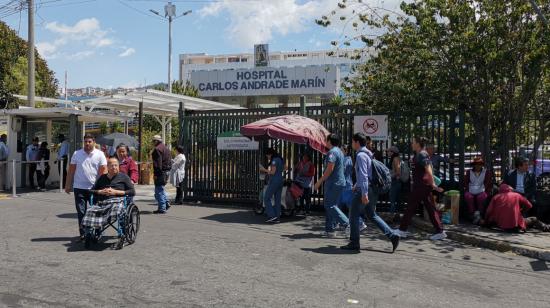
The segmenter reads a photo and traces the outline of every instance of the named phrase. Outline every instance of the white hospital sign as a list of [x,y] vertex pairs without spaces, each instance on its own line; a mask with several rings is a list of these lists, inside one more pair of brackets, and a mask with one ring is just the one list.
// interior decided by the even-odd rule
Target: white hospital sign
[[362,132],[368,136],[370,136],[372,140],[388,140],[388,115],[371,115],[369,116],[354,116],[354,133]]
[[281,95],[329,94],[336,94],[339,89],[339,69],[334,65],[321,65],[319,66],[295,67],[283,67],[279,68],[265,67],[259,67],[252,69],[226,70],[214,71],[195,71],[191,72],[191,82],[199,91],[202,97],[240,96]]

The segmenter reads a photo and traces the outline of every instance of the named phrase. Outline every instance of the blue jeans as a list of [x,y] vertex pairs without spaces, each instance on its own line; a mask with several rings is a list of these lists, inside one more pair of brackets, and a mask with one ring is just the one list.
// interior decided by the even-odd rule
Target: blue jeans
[[168,200],[168,197],[165,190],[165,186],[163,185],[155,185],[155,198],[158,204],[158,211],[162,212],[166,211],[166,204]]
[[78,221],[78,225],[80,237],[85,235],[85,231],[82,226],[82,221],[85,214],[88,206],[91,200],[91,192],[87,189],[83,189],[75,188],[73,189]]
[[[347,211],[348,215],[348,220],[351,216],[351,214],[352,202],[354,193],[351,188],[346,187],[343,192],[340,199],[340,207],[343,211]],[[364,220],[363,218],[364,214],[364,210],[363,209],[360,213],[359,220],[359,224],[362,225],[364,224]],[[343,196],[347,194],[349,194],[349,200],[348,197]]]
[[389,194],[390,198],[390,211],[392,214],[397,212],[399,211],[400,197],[401,190],[402,186],[402,184],[401,180],[397,179],[398,180],[393,179],[395,180],[392,180],[391,186]]
[[325,185],[324,196],[325,220],[325,231],[331,233],[329,232],[334,232],[334,226],[338,223],[342,225],[348,225],[349,221],[343,212],[338,207],[340,199],[341,194],[343,191],[345,186],[331,184],[326,186]]
[[[264,195],[264,199],[265,211],[268,218],[281,217],[281,196],[282,192],[283,184],[282,180],[274,180],[272,179],[269,183],[265,191]],[[274,204],[272,204],[272,198],[274,198]]]
[[379,217],[376,212],[376,204],[377,204],[379,195],[377,191],[371,187],[368,192],[369,202],[367,206],[363,206],[361,198],[361,193],[358,191],[354,192],[354,197],[352,202],[352,206],[350,214],[350,241],[353,245],[360,246],[359,217],[360,213],[363,208],[365,209],[365,213],[367,218],[375,223],[380,230],[384,233],[384,235],[390,239],[395,236],[392,229],[386,224],[384,220]]

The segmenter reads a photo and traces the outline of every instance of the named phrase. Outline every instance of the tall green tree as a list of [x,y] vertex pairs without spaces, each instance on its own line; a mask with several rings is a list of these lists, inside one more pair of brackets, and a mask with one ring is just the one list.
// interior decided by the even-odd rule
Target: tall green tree
[[[21,39],[14,30],[8,27],[4,22],[0,21],[0,108],[4,108],[8,107],[12,108],[17,106],[17,100],[10,94],[19,94],[23,95],[27,94],[27,78],[28,74],[27,57],[28,46],[25,40]],[[55,97],[57,90],[57,82],[53,72],[49,69],[45,60],[35,51],[36,87],[35,85],[36,95],[47,97]]]
[[[323,16],[317,23],[323,26],[330,26],[335,18],[348,21],[359,35],[344,37],[342,42],[333,42],[333,45],[349,45],[350,39],[365,42],[365,47],[373,50],[371,58],[359,68],[346,90],[353,93],[359,103],[364,104],[378,111],[438,110],[451,108],[468,112],[471,126],[475,129],[477,146],[484,154],[486,161],[491,162],[491,143],[496,144],[505,165],[513,140],[533,105],[536,94],[544,83],[542,71],[548,66],[549,52],[549,29],[539,20],[529,2],[522,0],[419,0],[401,4],[402,14],[390,14],[372,8],[358,0],[352,1],[343,0],[329,16]],[[538,0],[547,10],[549,6],[549,0]],[[373,38],[366,33],[378,33]]]

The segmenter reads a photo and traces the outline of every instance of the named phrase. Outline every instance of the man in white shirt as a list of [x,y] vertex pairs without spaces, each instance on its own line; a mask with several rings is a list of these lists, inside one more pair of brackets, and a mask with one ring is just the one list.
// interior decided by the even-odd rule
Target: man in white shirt
[[60,143],[58,153],[57,159],[59,160],[54,163],[59,163],[58,168],[59,173],[60,175],[63,171],[63,187],[67,186],[66,185],[67,171],[67,167],[69,151],[69,143],[65,138],[64,134],[59,134],[58,138]]
[[107,172],[107,161],[103,152],[95,148],[95,138],[89,134],[85,134],[83,148],[74,152],[71,159],[65,189],[65,191],[68,195],[73,190],[74,194],[76,209],[78,216],[78,220],[80,239],[84,240],[84,230],[81,225],[82,221],[91,198],[91,190],[98,178]]
[[[27,146],[25,158],[29,162],[38,160],[39,148],[39,138],[35,136],[32,140],[32,144],[31,144]],[[28,165],[29,186],[31,189],[35,189],[36,187],[34,183],[34,176],[36,172],[37,163],[28,163]]]
[[6,144],[7,142],[7,135],[3,133],[0,137],[0,191],[5,189],[4,184],[5,186],[6,175],[7,165],[7,161],[9,154],[9,150]]

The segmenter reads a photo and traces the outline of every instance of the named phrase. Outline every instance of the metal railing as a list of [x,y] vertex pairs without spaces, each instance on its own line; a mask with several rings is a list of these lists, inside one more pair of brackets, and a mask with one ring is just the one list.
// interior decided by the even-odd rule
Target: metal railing
[[[49,163],[54,162],[60,163],[63,169],[63,159],[54,160],[28,161],[17,160],[13,159],[8,161],[0,161],[0,164],[5,164],[6,166],[11,165],[11,189],[12,197],[17,197],[17,172],[16,167],[18,163],[22,165],[24,164],[28,164],[35,163],[33,164],[44,163]],[[59,192],[64,192],[63,181],[63,172],[60,172],[59,177]],[[24,183],[21,184],[24,185]],[[7,176],[7,171],[6,174]]]

